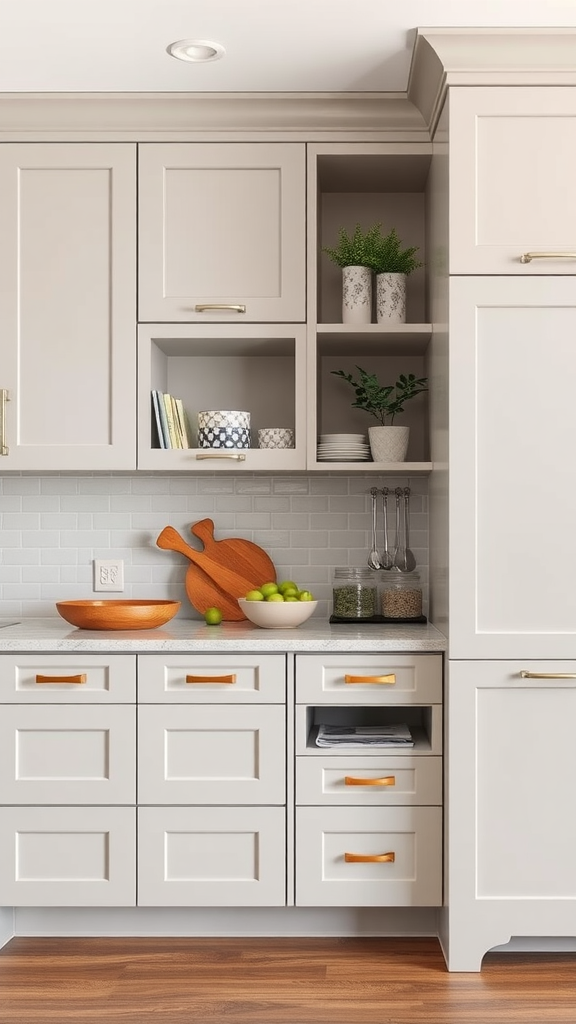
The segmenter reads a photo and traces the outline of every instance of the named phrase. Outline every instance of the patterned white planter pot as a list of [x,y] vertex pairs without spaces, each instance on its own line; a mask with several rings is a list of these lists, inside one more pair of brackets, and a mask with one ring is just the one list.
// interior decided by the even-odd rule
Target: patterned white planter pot
[[342,267],[342,323],[368,324],[372,322],[372,272],[369,267],[357,266]]
[[369,439],[373,462],[402,462],[406,460],[410,428],[406,426],[377,426],[368,428]]
[[377,324],[392,325],[406,322],[406,285],[407,275],[398,273],[383,273],[376,276],[376,302]]

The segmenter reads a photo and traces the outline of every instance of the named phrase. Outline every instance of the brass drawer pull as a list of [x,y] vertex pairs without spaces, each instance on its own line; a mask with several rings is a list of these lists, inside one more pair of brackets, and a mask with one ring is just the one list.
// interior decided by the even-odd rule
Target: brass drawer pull
[[246,313],[246,306],[243,304],[195,304],[195,312],[203,312],[215,310],[218,311],[229,311],[241,313]]
[[528,679],[576,679],[576,673],[535,673],[524,670],[520,671],[520,677]]
[[228,675],[213,676],[199,675],[200,676],[192,675],[186,675],[186,684],[197,683],[222,683],[231,684],[236,683],[236,674],[230,674]]
[[572,252],[530,252],[522,254],[519,261],[523,264],[529,263],[534,259],[576,259],[576,253]]
[[385,863],[395,863],[395,852],[390,852],[378,855],[363,855],[345,852],[344,857],[346,863]]
[[198,452],[195,456],[197,460],[216,459],[227,459],[239,461],[246,461],[246,456],[242,453],[231,453],[225,452],[217,453],[213,452],[207,453]]
[[67,676],[65,675],[44,675],[36,674],[36,684],[42,684],[46,683],[51,684],[57,684],[61,683],[72,684],[83,684],[87,682],[87,674],[83,673],[80,674]]
[[394,685],[396,682],[396,676],[393,672],[392,674],[373,676],[355,676],[346,674],[344,678],[346,684],[360,684],[364,683],[373,684],[389,684]]
[[358,778],[349,776],[345,776],[345,785],[350,786],[395,786],[396,781],[395,776],[391,776],[379,778]]

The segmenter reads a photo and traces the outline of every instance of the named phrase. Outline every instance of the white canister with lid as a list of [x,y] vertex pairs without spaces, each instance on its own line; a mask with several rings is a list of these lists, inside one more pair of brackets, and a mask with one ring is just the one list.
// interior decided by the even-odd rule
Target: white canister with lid
[[374,573],[370,568],[362,567],[339,567],[334,570],[333,585],[333,618],[352,621],[370,619],[378,613],[377,586]]

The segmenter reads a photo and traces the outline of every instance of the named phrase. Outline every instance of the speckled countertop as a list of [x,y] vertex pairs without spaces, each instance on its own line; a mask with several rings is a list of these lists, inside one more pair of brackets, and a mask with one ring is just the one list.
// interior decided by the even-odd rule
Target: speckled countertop
[[270,652],[336,652],[359,651],[368,653],[386,651],[441,652],[448,646],[445,636],[432,625],[332,625],[324,620],[311,620],[294,629],[262,629],[247,622],[223,623],[218,626],[207,626],[199,620],[176,619],[160,629],[129,631],[85,631],[72,627],[59,618],[25,619],[19,623],[0,628],[0,653],[67,652],[152,652],[156,651],[189,652],[255,651]]

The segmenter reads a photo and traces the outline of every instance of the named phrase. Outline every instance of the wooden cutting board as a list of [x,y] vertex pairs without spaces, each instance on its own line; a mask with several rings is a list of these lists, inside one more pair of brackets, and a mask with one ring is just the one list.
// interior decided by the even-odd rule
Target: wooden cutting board
[[253,542],[240,538],[228,538],[220,540],[214,540],[214,523],[211,519],[207,518],[190,525],[191,533],[202,541],[204,545],[204,553],[215,562],[236,572],[241,576],[251,581],[252,586],[256,587],[266,582],[276,582],[276,570],[274,564],[268,554],[263,549]]
[[197,565],[190,563],[186,572],[185,587],[187,596],[193,608],[204,615],[208,608],[219,608],[225,621],[241,621],[246,619],[238,604],[237,600],[220,587]]

